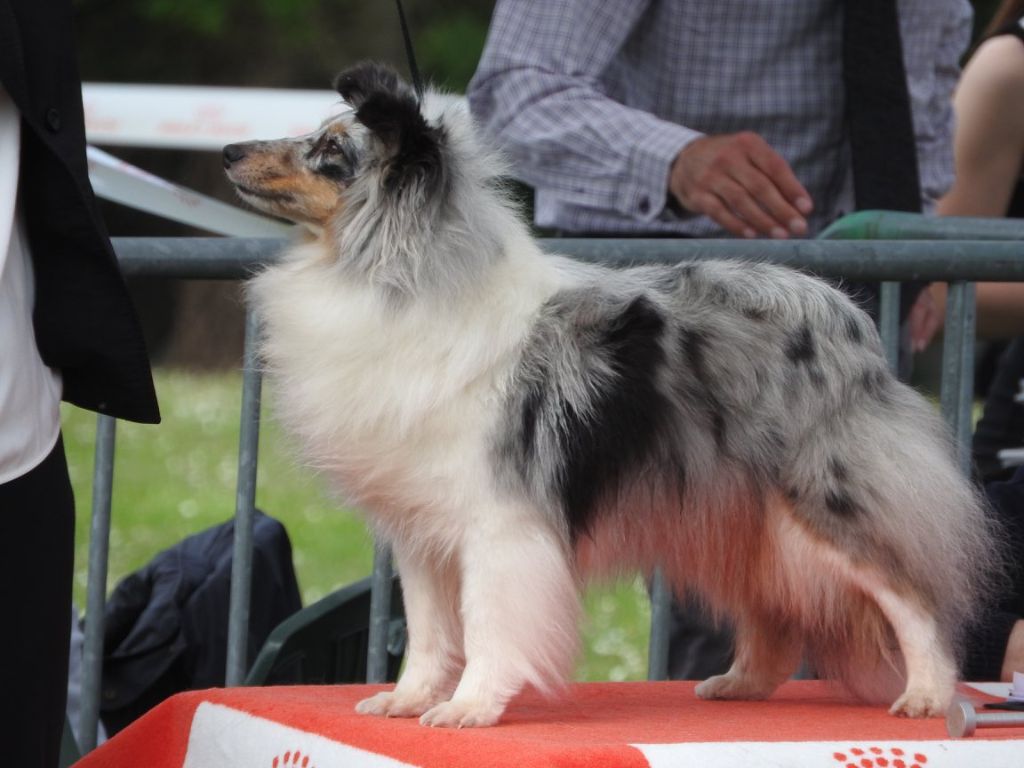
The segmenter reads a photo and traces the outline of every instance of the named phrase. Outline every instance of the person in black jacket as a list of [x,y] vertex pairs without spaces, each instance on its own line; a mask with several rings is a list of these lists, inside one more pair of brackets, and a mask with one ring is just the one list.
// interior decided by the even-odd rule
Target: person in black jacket
[[88,180],[81,88],[74,51],[71,0],[0,0],[0,608],[3,612],[3,631],[0,635],[0,717],[5,761],[20,768],[57,766],[66,698],[72,591],[74,506],[59,429],[59,399],[112,416],[148,423],[159,422],[159,412],[143,338]]

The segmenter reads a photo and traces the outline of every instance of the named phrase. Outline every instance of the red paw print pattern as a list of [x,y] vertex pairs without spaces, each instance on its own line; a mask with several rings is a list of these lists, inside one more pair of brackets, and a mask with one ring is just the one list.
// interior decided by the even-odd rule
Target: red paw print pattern
[[846,751],[833,753],[833,757],[840,768],[926,768],[928,761],[927,755],[921,753],[907,754],[903,749],[895,747],[886,749],[876,746],[863,748],[852,747]]
[[309,756],[302,754],[297,750],[293,751],[287,751],[282,755],[273,757],[271,768],[316,768],[315,764],[312,763]]

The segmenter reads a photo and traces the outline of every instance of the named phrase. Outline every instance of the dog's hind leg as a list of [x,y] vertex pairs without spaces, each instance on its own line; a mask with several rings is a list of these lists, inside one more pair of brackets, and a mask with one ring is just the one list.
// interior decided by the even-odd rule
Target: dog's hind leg
[[547,691],[562,684],[570,671],[577,644],[578,590],[563,542],[536,510],[489,509],[487,515],[479,515],[460,541],[461,603],[466,661],[463,675],[451,699],[435,706],[423,715],[420,722],[427,726],[454,727],[490,726],[498,721],[509,699],[528,683]]
[[882,577],[864,568],[855,568],[854,582],[876,603],[892,627],[903,655],[906,672],[906,688],[889,710],[892,714],[910,717],[930,717],[944,715],[953,697],[957,675],[955,660],[947,643],[943,641],[936,618],[916,600],[900,594],[888,585]]
[[[851,595],[842,598],[843,593],[860,593],[878,608],[866,613],[862,611],[845,615],[857,623],[840,631],[829,648],[818,650],[826,657],[820,660],[858,696],[873,700],[884,692],[891,696],[890,687],[902,677],[893,659],[889,659],[885,622],[891,628],[903,657],[906,682],[904,690],[889,710],[893,714],[911,717],[927,717],[944,714],[952,698],[956,679],[956,667],[950,647],[932,611],[906,587],[900,589],[894,576],[887,575],[882,568],[865,561],[855,562],[852,557],[833,545],[799,532],[804,529],[798,525],[790,529],[794,541],[803,538],[803,562],[818,562],[824,572],[833,573],[836,607],[842,611],[855,610]],[[891,671],[878,676],[879,671],[887,668]]]
[[394,690],[377,694],[358,703],[356,709],[359,713],[395,717],[418,717],[438,703],[447,700],[454,690],[463,662],[460,619],[458,613],[458,575],[453,563],[431,560],[424,552],[405,553],[396,547],[395,554],[399,574],[402,581],[403,598],[409,631],[409,652],[405,668]]
[[736,617],[734,662],[725,674],[714,676],[696,686],[696,694],[703,699],[766,699],[797,669],[802,649],[801,636],[795,629],[769,617],[752,613],[747,613]]

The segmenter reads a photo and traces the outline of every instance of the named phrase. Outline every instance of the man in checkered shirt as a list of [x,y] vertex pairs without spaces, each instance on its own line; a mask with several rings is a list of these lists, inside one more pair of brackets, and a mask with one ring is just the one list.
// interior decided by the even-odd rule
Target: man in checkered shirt
[[[814,235],[853,206],[849,151],[845,139],[842,67],[842,0],[497,0],[485,51],[469,89],[470,107],[485,129],[495,135],[513,160],[518,176],[536,189],[535,223],[569,233],[773,237]],[[897,0],[918,154],[923,208],[927,212],[952,181],[950,96],[959,71],[957,63],[970,38],[971,10],[968,0]]]
[[[510,154],[518,177],[535,188],[535,224],[569,234],[773,237],[778,238],[812,236],[854,207],[853,183],[844,112],[843,45],[844,0],[497,0],[485,49],[468,94],[473,114]],[[896,0],[924,211],[929,211],[952,183],[952,91],[959,74],[958,62],[970,39],[972,11],[968,0]],[[676,678],[703,678],[727,670],[731,654],[730,634],[711,628],[693,604],[674,610],[669,673]],[[911,314],[914,336],[929,337],[937,324],[920,301]]]

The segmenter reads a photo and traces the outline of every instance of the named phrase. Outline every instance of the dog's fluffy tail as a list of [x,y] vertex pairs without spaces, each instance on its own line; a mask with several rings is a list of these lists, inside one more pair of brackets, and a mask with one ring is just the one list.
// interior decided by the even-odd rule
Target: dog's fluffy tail
[[[815,448],[819,476],[813,479],[821,495],[814,511],[802,520],[826,549],[839,555],[831,561],[843,584],[834,596],[839,603],[831,621],[817,623],[808,643],[821,676],[840,680],[856,696],[872,701],[889,700],[901,689],[906,674],[892,620],[934,624],[938,646],[954,660],[961,655],[965,632],[988,603],[1003,560],[996,525],[982,498],[956,465],[947,429],[929,402],[908,387],[892,381],[880,397],[849,403],[847,418],[836,419],[838,427]],[[878,594],[887,593],[885,612],[879,606]]]

